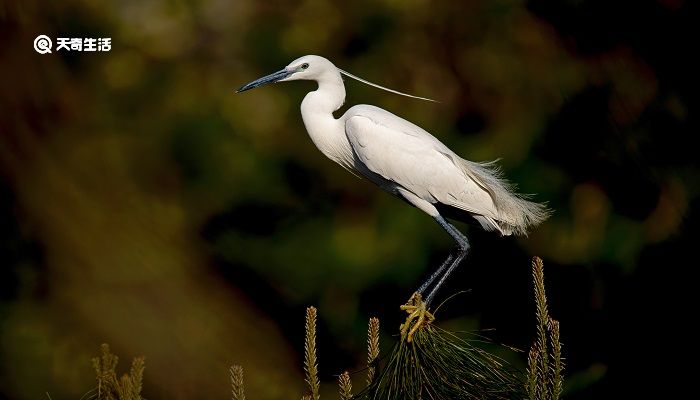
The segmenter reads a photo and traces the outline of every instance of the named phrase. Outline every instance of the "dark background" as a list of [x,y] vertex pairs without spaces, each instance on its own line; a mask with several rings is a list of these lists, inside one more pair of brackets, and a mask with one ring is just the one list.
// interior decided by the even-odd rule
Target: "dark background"
[[[476,332],[513,347],[528,350],[535,332],[529,257],[543,257],[551,314],[560,321],[567,365],[565,397],[572,399],[669,395],[686,383],[675,357],[694,362],[686,328],[697,262],[691,250],[697,226],[698,180],[690,82],[698,70],[691,66],[690,28],[695,16],[684,0],[628,1],[474,1],[437,4],[423,0],[341,3],[324,0],[293,2],[222,1],[0,1],[0,348],[0,398],[78,398],[95,384],[89,360],[103,341],[111,344],[125,371],[132,356],[146,355],[146,398],[227,398],[227,365],[243,364],[250,398],[299,398],[303,390],[302,357],[304,307],[319,307],[320,366],[326,398],[333,398],[335,374],[362,368],[367,318],[381,317],[385,355],[404,316],[397,308],[450,250],[452,240],[427,216],[358,179],[323,158],[308,139],[299,114],[299,104],[312,82],[283,83],[236,95],[232,90],[305,54],[320,54],[355,74],[392,88],[442,101],[436,105],[395,96],[352,81],[347,82],[348,104],[367,103],[381,106],[426,128],[463,157],[479,161],[500,158],[507,176],[538,201],[547,201],[556,213],[527,238],[502,238],[462,224],[474,249],[436,301],[466,289],[437,312],[438,324],[451,330]],[[112,37],[112,51],[104,53],[54,52],[43,56],[33,51],[31,42],[40,34],[56,37]],[[526,355],[495,349],[521,369]],[[358,372],[354,385],[361,388],[365,373]]]

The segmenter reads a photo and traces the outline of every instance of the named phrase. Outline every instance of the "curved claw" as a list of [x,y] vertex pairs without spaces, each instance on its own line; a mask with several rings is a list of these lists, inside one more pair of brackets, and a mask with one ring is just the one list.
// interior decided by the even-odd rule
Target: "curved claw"
[[406,304],[400,306],[400,309],[405,311],[409,314],[405,322],[400,326],[402,338],[406,338],[407,342],[412,342],[413,335],[423,326],[429,324],[435,320],[434,316],[428,311],[426,303],[423,301],[420,293],[416,292],[411,297]]

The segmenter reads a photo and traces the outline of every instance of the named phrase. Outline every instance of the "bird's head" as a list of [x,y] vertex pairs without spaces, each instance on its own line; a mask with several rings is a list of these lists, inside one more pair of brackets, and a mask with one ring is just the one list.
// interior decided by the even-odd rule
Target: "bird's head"
[[258,79],[243,86],[235,92],[240,93],[270,83],[297,80],[314,80],[320,82],[324,80],[332,80],[341,76],[341,74],[369,85],[389,92],[408,97],[433,102],[437,101],[428,98],[411,95],[391,89],[385,87],[371,82],[338,68],[326,58],[315,55],[306,55],[293,61],[283,69],[274,73]]
[[340,74],[338,70],[330,61],[323,57],[314,55],[306,55],[293,61],[281,70],[258,79],[243,86],[236,91],[238,93],[252,89],[270,83],[297,80],[318,80],[328,73]]

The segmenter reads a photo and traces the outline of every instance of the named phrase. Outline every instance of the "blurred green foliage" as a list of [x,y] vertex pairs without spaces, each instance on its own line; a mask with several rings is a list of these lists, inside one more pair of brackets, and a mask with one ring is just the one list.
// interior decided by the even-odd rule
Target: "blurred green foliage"
[[[90,353],[105,340],[126,357],[144,353],[150,362],[145,398],[225,397],[227,366],[234,362],[246,368],[246,385],[261,398],[292,398],[301,391],[299,318],[308,303],[319,305],[320,329],[333,340],[319,345],[328,375],[363,363],[349,354],[361,354],[366,317],[377,312],[388,327],[401,316],[397,309],[452,243],[430,219],[338,168],[316,151],[305,132],[297,107],[312,83],[288,83],[235,96],[234,89],[305,54],[320,54],[355,74],[393,88],[441,100],[438,106],[390,95],[349,81],[347,104],[368,103],[383,107],[426,128],[464,157],[476,160],[500,159],[508,177],[557,212],[528,238],[504,241],[467,228],[476,243],[452,289],[475,288],[443,317],[452,327],[499,327],[503,339],[523,348],[530,344],[528,295],[527,252],[546,259],[553,278],[551,301],[558,308],[573,383],[570,396],[595,396],[625,383],[625,362],[638,342],[615,343],[604,333],[617,328],[616,339],[647,326],[646,313],[657,308],[645,300],[660,259],[683,256],[681,235],[698,192],[699,175],[689,146],[686,71],[673,52],[684,21],[683,2],[642,2],[633,18],[623,5],[602,6],[587,1],[556,4],[510,0],[434,3],[423,0],[340,3],[328,0],[282,1],[0,1],[0,165],[2,213],[1,396],[9,398],[79,397],[90,384]],[[31,43],[38,33],[55,37],[112,37],[109,53],[34,52]],[[662,45],[649,41],[641,26],[651,19],[664,26]]]

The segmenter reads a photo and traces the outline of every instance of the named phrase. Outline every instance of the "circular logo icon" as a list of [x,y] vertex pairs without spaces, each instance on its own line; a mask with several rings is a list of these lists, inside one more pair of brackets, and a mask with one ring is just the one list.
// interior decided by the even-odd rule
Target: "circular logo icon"
[[40,35],[35,38],[34,43],[34,48],[37,53],[44,54],[51,53],[52,43],[51,39],[45,35]]

